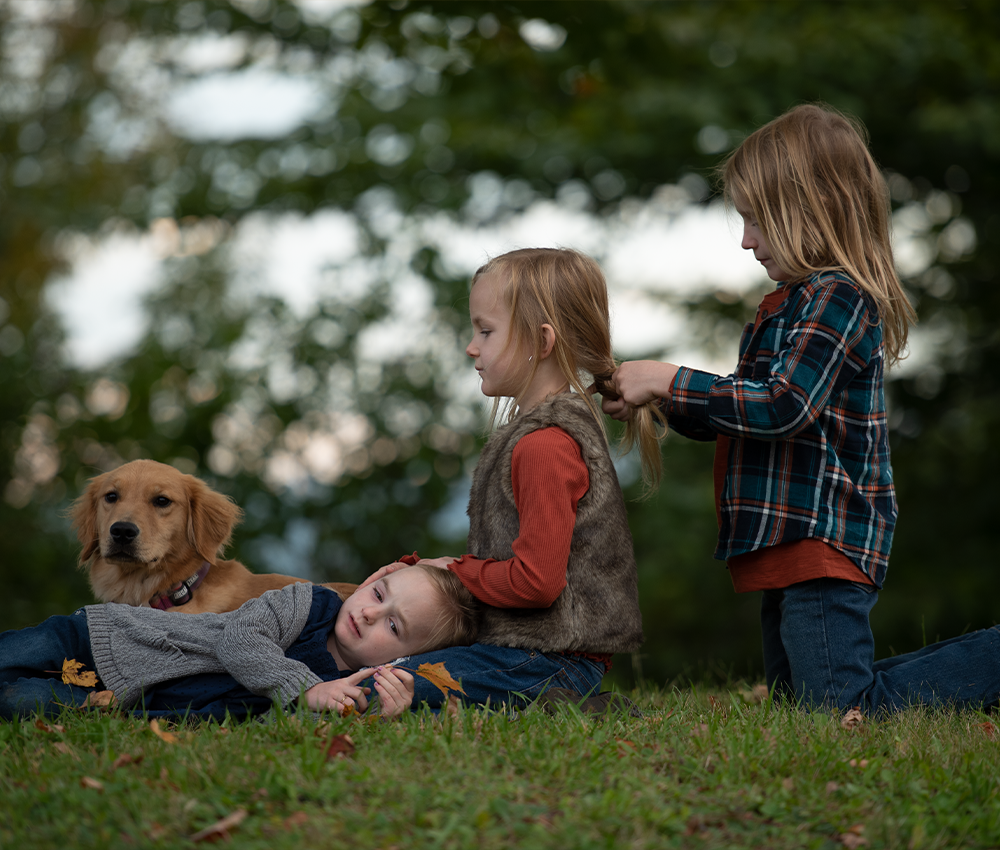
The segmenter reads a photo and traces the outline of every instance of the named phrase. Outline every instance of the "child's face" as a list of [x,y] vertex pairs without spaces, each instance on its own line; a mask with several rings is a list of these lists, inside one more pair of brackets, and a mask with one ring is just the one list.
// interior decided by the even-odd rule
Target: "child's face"
[[778,282],[788,280],[791,276],[778,266],[776,262],[772,259],[770,250],[764,238],[752,213],[738,209],[743,221],[744,226],[741,247],[748,250],[752,250],[756,259],[761,263],[771,280]]
[[466,349],[466,354],[474,359],[475,367],[481,379],[481,390],[485,396],[515,396],[528,370],[528,354],[512,346],[507,346],[510,330],[511,316],[501,297],[501,283],[494,274],[485,274],[479,278],[473,287],[470,296],[470,316],[474,332],[473,337]]
[[336,619],[333,636],[344,668],[353,670],[389,662],[396,658],[420,652],[426,645],[442,612],[442,605],[438,591],[421,568],[400,570],[360,589],[345,600]]

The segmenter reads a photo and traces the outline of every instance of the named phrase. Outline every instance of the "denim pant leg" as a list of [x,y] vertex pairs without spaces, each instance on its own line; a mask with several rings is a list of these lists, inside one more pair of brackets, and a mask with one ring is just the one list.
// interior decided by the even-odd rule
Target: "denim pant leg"
[[3,632],[0,636],[0,717],[6,719],[33,714],[37,710],[51,716],[59,715],[63,706],[79,706],[94,689],[65,684],[60,679],[64,659],[74,659],[82,663],[86,670],[93,671],[94,666],[85,611],[81,608],[71,615],[59,615],[50,617],[37,626]]
[[873,665],[874,682],[866,695],[871,710],[897,710],[913,704],[971,706],[995,704],[1000,698],[1000,626],[977,631],[936,643],[913,652],[880,660]]
[[[779,683],[785,662],[779,657],[782,650],[787,661],[788,680],[796,699],[806,706],[825,706],[846,709],[863,703],[863,697],[873,682],[874,643],[869,622],[869,612],[877,600],[877,593],[873,587],[843,580],[822,578],[799,583],[778,591],[769,591],[770,637],[765,637],[765,665]],[[779,614],[778,641],[774,637],[774,609]]]
[[781,601],[783,597],[783,590],[766,590],[762,592],[761,605],[761,617],[762,643],[766,682],[769,690],[777,697],[794,699],[795,693],[788,656],[781,641]]
[[[470,646],[453,647],[409,657],[401,661],[401,665],[414,672],[420,664],[443,662],[448,673],[462,684],[466,703],[497,705],[502,703],[517,706],[526,704],[550,687],[568,688],[585,696],[598,689],[604,674],[604,667],[587,659],[561,653],[547,653],[477,643]],[[446,699],[439,689],[421,676],[414,676],[415,686],[414,709],[422,702],[433,708],[439,708]]]

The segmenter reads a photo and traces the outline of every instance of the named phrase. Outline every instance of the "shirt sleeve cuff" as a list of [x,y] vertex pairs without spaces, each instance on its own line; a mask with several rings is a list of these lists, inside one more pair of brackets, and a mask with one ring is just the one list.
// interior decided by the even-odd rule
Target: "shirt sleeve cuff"
[[673,414],[701,419],[707,419],[708,414],[710,393],[718,376],[710,373],[681,366],[678,370],[673,381],[670,398],[668,404],[668,415]]

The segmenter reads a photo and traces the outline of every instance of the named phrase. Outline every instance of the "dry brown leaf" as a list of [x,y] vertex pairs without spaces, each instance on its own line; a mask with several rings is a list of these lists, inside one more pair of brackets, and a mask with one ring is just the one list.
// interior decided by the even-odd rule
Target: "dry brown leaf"
[[64,659],[62,667],[62,679],[63,683],[76,685],[83,687],[95,687],[97,683],[97,675],[92,671],[87,671],[83,670],[84,664],[73,659]]
[[157,719],[153,718],[150,722],[149,727],[154,734],[166,743],[174,744],[180,742],[177,736],[167,731],[161,730]]
[[102,782],[94,778],[87,776],[81,777],[80,783],[81,787],[99,791],[103,791],[104,787]]
[[39,718],[35,722],[35,727],[44,732],[51,733],[62,733],[65,731],[65,727],[59,724],[48,724]]
[[852,729],[857,727],[864,722],[864,716],[859,709],[856,707],[847,711],[841,720],[841,727],[844,729]]
[[355,705],[352,701],[352,703],[342,705],[340,712],[340,716],[344,718],[350,717],[358,713]]
[[346,734],[340,734],[333,737],[326,749],[326,759],[330,759],[349,756],[353,754],[355,750],[355,746],[350,736]]
[[987,721],[979,724],[979,727],[987,737],[992,739],[996,737],[997,727],[991,722]]
[[852,850],[869,844],[869,840],[863,837],[864,828],[864,824],[855,824],[846,831],[838,836],[838,841],[846,847]]
[[453,694],[449,694],[446,709],[447,715],[451,718],[456,720],[459,716],[459,710],[461,703],[458,697]]
[[424,663],[417,668],[416,673],[426,679],[441,690],[443,694],[447,697],[451,689],[463,694],[465,693],[459,682],[454,679],[446,669],[444,662],[439,662],[434,664]]
[[137,765],[142,762],[144,756],[141,754],[134,755],[127,753],[122,753],[112,764],[112,769],[117,769],[132,764]]
[[98,691],[88,694],[80,708],[101,708],[114,706],[115,698],[113,691],[109,690]]
[[70,756],[79,761],[79,757],[64,741],[58,741],[53,743],[53,748],[62,754]]
[[229,838],[229,830],[236,828],[247,816],[248,812],[244,809],[238,809],[229,815],[221,819],[214,824],[190,836],[190,840],[194,842],[211,841],[217,840],[220,838]]
[[283,823],[285,830],[290,831],[307,823],[309,819],[308,813],[300,810],[287,817]]

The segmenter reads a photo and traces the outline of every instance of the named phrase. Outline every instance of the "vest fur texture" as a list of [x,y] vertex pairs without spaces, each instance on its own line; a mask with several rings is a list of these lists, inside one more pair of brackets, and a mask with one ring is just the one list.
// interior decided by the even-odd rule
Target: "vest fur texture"
[[618,653],[636,651],[643,639],[633,547],[623,496],[604,436],[585,402],[576,395],[562,394],[550,398],[496,431],[483,448],[473,478],[468,511],[470,519],[469,552],[476,557],[506,560],[514,556],[512,545],[519,533],[519,518],[515,505],[511,477],[511,458],[516,442],[533,431],[556,425],[570,434],[579,445],[589,473],[589,491],[579,500],[567,569],[566,586],[550,608],[516,609],[485,608],[479,639],[483,643],[552,652]]

